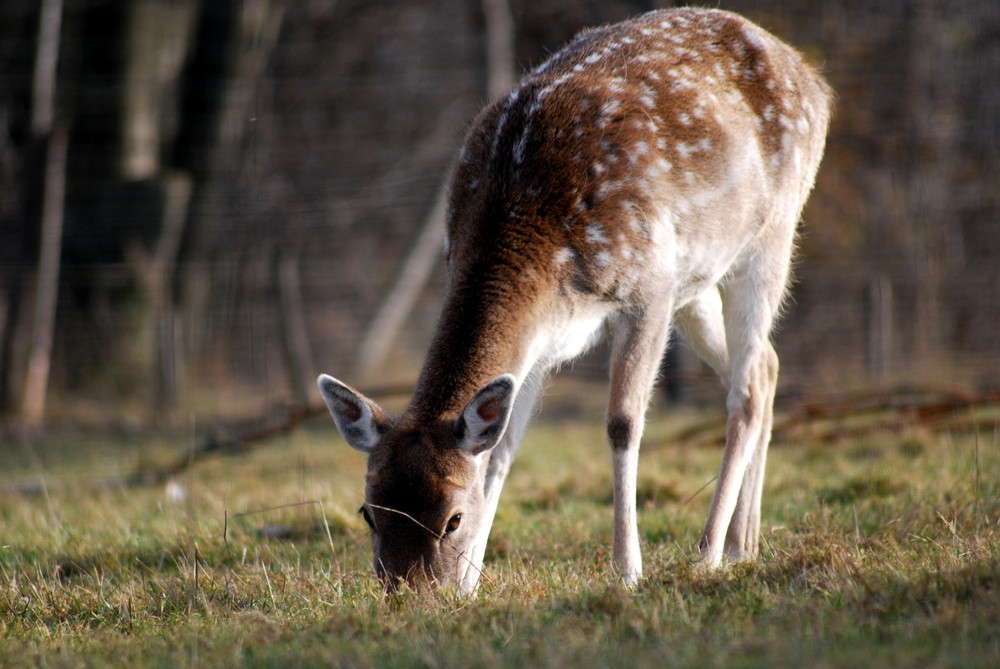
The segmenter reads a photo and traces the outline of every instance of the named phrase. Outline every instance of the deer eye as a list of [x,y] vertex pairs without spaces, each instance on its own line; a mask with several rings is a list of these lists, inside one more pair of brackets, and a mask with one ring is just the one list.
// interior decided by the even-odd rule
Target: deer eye
[[450,518],[446,526],[445,531],[445,535],[451,534],[458,529],[461,523],[462,517],[462,513],[457,513]]
[[363,506],[357,511],[363,518],[366,523],[373,532],[376,528],[365,506]]

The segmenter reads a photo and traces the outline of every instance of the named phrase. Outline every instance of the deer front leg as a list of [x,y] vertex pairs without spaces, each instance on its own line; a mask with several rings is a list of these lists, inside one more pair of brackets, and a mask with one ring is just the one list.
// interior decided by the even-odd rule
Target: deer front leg
[[501,442],[491,451],[484,478],[484,508],[481,525],[467,555],[463,556],[465,565],[459,584],[459,592],[464,595],[475,595],[482,577],[485,551],[497,510],[502,489],[532,413],[542,384],[529,375],[529,379],[521,385],[517,395],[511,417]]
[[611,372],[610,395],[607,423],[607,430],[612,453],[614,513],[613,544],[613,564],[626,586],[634,586],[642,576],[642,561],[637,524],[636,489],[639,449],[647,406],[669,332],[670,303],[666,302],[640,312],[621,315],[615,324]]

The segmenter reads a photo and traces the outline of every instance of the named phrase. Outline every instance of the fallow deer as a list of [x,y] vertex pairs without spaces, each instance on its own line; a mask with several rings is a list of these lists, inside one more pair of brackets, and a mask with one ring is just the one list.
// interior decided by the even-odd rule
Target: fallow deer
[[320,375],[318,386],[346,442],[369,455],[363,515],[371,529],[375,570],[391,590],[401,583],[449,585],[474,594],[502,487],[544,381],[555,367],[585,351],[605,328],[611,335],[610,396],[606,422],[613,466],[613,565],[626,585],[634,585],[643,574],[636,514],[636,473],[645,412],[672,326],[717,373],[727,389],[727,429],[721,468],[700,544],[700,561],[709,566],[756,557],[762,487],[779,363],[769,336],[786,291],[796,227],[822,157],[833,95],[823,78],[793,49],[742,17],[718,10],[677,9],[649,13],[622,23],[586,31],[534,70],[506,97],[488,106],[472,124],[451,177],[446,245],[449,284],[446,301],[411,403],[401,417],[389,417],[377,404],[330,376]]

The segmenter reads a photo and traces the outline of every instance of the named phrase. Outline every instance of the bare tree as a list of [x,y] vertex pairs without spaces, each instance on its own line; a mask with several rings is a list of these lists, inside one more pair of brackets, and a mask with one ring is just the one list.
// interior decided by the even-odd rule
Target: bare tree
[[487,79],[487,90],[490,98],[494,99],[504,94],[512,88],[515,82],[514,57],[515,27],[509,0],[483,0],[483,9],[486,31]]
[[315,366],[313,359],[306,321],[302,292],[299,256],[297,251],[285,249],[278,252],[275,262],[275,270],[278,286],[281,325],[280,329],[285,358],[293,392],[298,403],[304,406],[310,404],[314,387]]
[[56,127],[49,137],[46,163],[41,228],[41,247],[37,273],[35,305],[21,414],[22,421],[29,426],[39,425],[43,417],[47,393],[58,292],[65,197],[66,156],[68,140],[67,132],[62,128]]
[[50,368],[54,325],[56,314],[65,201],[67,133],[64,128],[54,129],[57,70],[63,7],[62,0],[44,0],[41,8],[32,93],[32,108],[31,129],[36,142],[47,146],[44,171],[40,251],[36,279],[35,301],[27,360],[27,369],[21,408],[21,420],[28,425],[38,425],[44,413]]

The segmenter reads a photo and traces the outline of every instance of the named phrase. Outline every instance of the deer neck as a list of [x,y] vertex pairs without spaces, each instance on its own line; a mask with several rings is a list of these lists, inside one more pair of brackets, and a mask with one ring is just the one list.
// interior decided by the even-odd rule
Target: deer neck
[[479,272],[469,271],[458,277],[453,276],[452,284],[407,414],[419,422],[454,417],[477,390],[501,374],[513,372],[521,381],[534,364],[532,344],[537,337],[541,301],[538,293],[545,291],[541,284],[514,267],[501,267],[500,271]]

